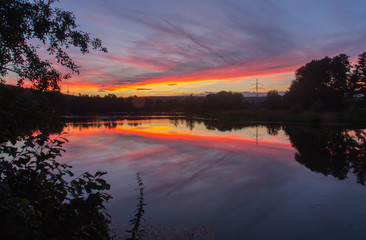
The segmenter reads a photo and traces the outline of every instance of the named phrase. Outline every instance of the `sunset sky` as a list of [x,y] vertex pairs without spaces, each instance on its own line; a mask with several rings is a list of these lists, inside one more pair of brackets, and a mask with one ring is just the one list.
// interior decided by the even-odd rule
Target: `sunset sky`
[[265,91],[276,89],[284,92],[288,87],[297,68],[312,60],[344,53],[353,59],[366,50],[366,0],[203,0],[87,0],[61,0],[59,4],[63,9],[74,12],[81,29],[87,31],[94,37],[101,38],[109,51],[107,54],[93,51],[85,56],[71,48],[70,54],[81,68],[81,74],[63,82],[63,93],[69,89],[71,94],[98,94],[102,96],[111,93],[121,96],[141,95],[139,96],[197,94],[223,90],[239,92],[251,91],[257,77]]

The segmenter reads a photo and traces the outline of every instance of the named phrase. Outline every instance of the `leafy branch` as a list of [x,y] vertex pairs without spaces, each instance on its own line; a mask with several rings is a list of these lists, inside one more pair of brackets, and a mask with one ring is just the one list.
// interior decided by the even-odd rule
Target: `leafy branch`
[[97,38],[91,38],[89,34],[80,30],[76,30],[77,26],[76,19],[73,13],[69,11],[64,11],[56,7],[51,6],[59,0],[39,0],[35,1],[25,0],[2,0],[0,4],[0,82],[5,82],[5,77],[9,71],[17,73],[19,77],[18,84],[22,85],[25,79],[31,81],[36,89],[59,91],[59,82],[70,77],[70,73],[64,74],[54,68],[52,62],[39,56],[38,51],[41,47],[34,43],[40,43],[49,54],[54,57],[54,61],[58,64],[67,68],[73,73],[78,74],[80,69],[65,50],[74,47],[78,48],[82,54],[89,53],[90,49],[99,50],[103,52],[107,52],[106,48],[102,46],[102,41]]
[[36,136],[29,136],[22,142],[4,144],[0,146],[0,224],[2,235],[5,239],[88,239],[92,238],[101,239],[110,239],[109,230],[110,217],[104,205],[112,196],[104,192],[111,188],[102,177],[106,172],[98,172],[91,174],[87,172],[72,180],[66,181],[74,176],[69,165],[59,163],[55,159],[65,151],[62,146],[67,140],[63,138],[50,139],[48,135],[40,134]]

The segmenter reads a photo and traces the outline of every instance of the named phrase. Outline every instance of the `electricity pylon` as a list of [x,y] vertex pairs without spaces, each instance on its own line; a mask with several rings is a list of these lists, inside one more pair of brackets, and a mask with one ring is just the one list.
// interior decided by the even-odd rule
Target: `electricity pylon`
[[261,90],[265,90],[265,88],[264,88],[262,83],[258,82],[258,79],[256,79],[256,83],[254,84],[252,84],[251,88],[250,86],[250,91],[251,89],[253,93],[253,89],[255,91],[257,99],[258,97],[258,91]]

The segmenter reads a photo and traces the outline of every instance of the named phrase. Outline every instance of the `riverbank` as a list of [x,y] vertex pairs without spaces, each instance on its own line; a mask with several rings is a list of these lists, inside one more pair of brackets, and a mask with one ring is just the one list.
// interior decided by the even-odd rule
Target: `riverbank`
[[75,121],[86,121],[91,119],[106,120],[116,120],[127,119],[131,120],[142,119],[169,118],[186,118],[194,120],[214,120],[226,123],[236,124],[245,123],[265,123],[288,124],[324,125],[347,125],[355,127],[366,127],[366,110],[357,109],[340,112],[315,112],[311,111],[297,112],[293,112],[286,110],[249,109],[243,110],[235,110],[188,115],[181,112],[178,113],[174,112],[166,112],[162,113],[160,112],[118,113],[95,115],[69,115],[59,116],[64,121],[72,122]]
[[318,112],[306,111],[298,113],[291,112],[286,110],[271,110],[261,109],[255,110],[252,109],[248,110],[240,110],[211,113],[205,114],[204,117],[226,122],[247,122],[270,123],[275,123],[300,124],[323,125],[335,125],[366,126],[366,110],[356,109],[358,110],[351,110],[340,112]]

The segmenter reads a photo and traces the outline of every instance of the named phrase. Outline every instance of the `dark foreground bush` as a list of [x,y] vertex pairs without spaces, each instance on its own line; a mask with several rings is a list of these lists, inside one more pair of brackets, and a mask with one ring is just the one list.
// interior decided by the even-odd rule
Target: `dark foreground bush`
[[109,239],[109,229],[110,217],[107,213],[104,204],[112,197],[104,191],[111,187],[101,178],[106,172],[98,172],[93,175],[87,172],[75,179],[68,165],[58,163],[55,159],[63,153],[62,144],[67,140],[62,138],[50,139],[47,135],[29,136],[26,140],[0,145],[0,226],[2,239]]

